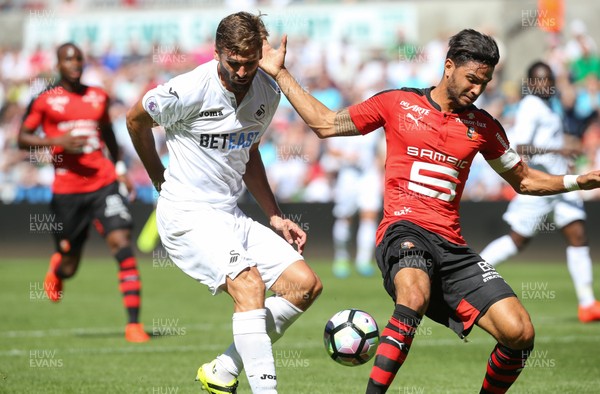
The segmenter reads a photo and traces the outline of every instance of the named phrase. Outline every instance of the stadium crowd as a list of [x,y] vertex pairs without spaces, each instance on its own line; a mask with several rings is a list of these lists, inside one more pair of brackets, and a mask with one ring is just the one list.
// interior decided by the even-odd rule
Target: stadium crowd
[[[307,38],[293,37],[288,44],[288,64],[301,85],[330,108],[335,109],[351,104],[383,90],[404,87],[427,87],[438,83],[446,52],[447,36],[442,36],[429,42],[408,42],[399,30],[394,45],[387,48],[378,47],[362,50],[343,40],[322,45]],[[46,203],[50,200],[53,177],[52,160],[49,149],[39,149],[28,152],[17,150],[16,137],[24,114],[31,99],[44,88],[57,82],[53,49],[39,49],[29,52],[16,48],[0,48],[0,199],[1,203]],[[139,53],[133,45],[126,53],[119,53],[109,46],[101,53],[93,53],[80,43],[87,57],[82,83],[104,87],[112,99],[110,113],[117,138],[124,152],[129,175],[136,188],[138,200],[151,203],[154,197],[152,185],[131,143],[125,124],[125,112],[146,90],[213,58],[212,37],[208,37],[194,51],[183,52],[177,46],[156,44],[149,53]],[[582,139],[582,153],[574,162],[573,174],[600,167],[600,122],[598,118],[600,103],[600,57],[597,44],[580,20],[572,20],[562,36],[547,32],[544,60],[551,65],[556,75],[559,95],[563,104],[565,119],[575,140]],[[279,200],[283,202],[331,202],[336,174],[324,142],[314,137],[283,96],[281,104],[269,130],[262,141],[261,150],[269,178]],[[523,81],[507,80],[501,63],[492,82],[475,104],[489,112],[501,122],[510,136],[513,113],[522,94]],[[484,161],[481,156],[475,161],[463,199],[472,200],[509,200],[514,192]],[[160,128],[156,130],[158,148],[166,149]],[[600,194],[596,191],[583,194],[585,199],[598,199]]]

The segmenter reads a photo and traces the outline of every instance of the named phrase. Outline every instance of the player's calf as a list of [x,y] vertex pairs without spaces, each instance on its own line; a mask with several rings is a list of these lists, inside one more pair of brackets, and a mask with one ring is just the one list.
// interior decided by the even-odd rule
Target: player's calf
[[521,350],[517,350],[509,348],[498,343],[490,355],[483,383],[479,394],[498,394],[505,393],[517,379],[523,369],[530,354],[533,349],[533,345]]
[[527,360],[533,348],[535,333],[529,315],[516,297],[508,297],[493,304],[486,313],[479,321],[478,325],[494,336],[499,343],[495,347],[489,358],[484,379],[480,393],[505,393],[516,380],[525,366]]
[[396,304],[394,312],[380,336],[380,341],[366,390],[366,394],[378,394],[387,392],[399,369],[405,361],[411,346],[416,331],[421,321],[421,315],[417,312],[403,305]]

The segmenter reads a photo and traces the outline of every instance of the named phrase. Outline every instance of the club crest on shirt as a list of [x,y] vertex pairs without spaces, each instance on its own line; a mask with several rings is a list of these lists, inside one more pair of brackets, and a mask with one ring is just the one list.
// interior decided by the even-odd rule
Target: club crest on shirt
[[410,249],[415,247],[415,245],[410,241],[405,241],[401,243],[401,249]]
[[466,133],[467,137],[472,140],[476,140],[479,138],[479,134],[473,126],[469,126]]
[[261,104],[259,108],[255,113],[254,116],[256,120],[260,120],[261,119],[265,116],[266,112],[265,108],[265,104]]

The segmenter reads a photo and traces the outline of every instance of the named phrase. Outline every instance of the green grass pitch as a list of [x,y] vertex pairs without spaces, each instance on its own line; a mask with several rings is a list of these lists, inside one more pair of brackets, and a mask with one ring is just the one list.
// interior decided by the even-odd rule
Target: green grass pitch
[[[84,258],[77,276],[65,284],[64,300],[57,304],[50,303],[43,294],[42,283],[47,265],[45,258],[0,261],[0,303],[2,307],[0,330],[0,393],[198,393],[201,389],[194,379],[197,366],[213,358],[231,342],[231,301],[227,295],[211,296],[204,286],[199,285],[165,260],[143,256],[139,258],[143,282],[143,306],[141,318],[148,332],[155,336],[149,343],[133,344],[125,342],[123,335],[125,316],[117,286],[116,263],[109,259]],[[576,317],[576,301],[566,264],[508,262],[498,268],[522,300],[532,316],[537,332],[536,347],[525,370],[510,392],[517,393],[600,393],[600,324],[580,324]],[[379,278],[361,278],[355,274],[346,280],[332,278],[329,263],[317,262],[312,264],[323,280],[325,290],[313,307],[300,318],[274,347],[280,394],[363,393],[372,363],[357,367],[340,366],[328,358],[322,343],[323,328],[329,317],[343,308],[359,308],[373,314],[382,330],[392,310],[392,303],[383,289]],[[494,344],[492,338],[475,327],[466,344],[448,329],[426,319],[418,331],[408,359],[388,392],[396,394],[421,393],[477,393],[484,375],[487,358]],[[238,393],[250,393],[246,378],[242,376]],[[596,268],[596,283],[600,283],[599,273]]]

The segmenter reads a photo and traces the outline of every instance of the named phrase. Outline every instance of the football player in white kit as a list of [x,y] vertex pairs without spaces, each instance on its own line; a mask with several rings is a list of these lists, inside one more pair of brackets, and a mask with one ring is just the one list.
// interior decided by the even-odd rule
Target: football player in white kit
[[[543,196],[518,195],[511,201],[503,218],[511,227],[510,233],[491,242],[481,253],[483,259],[493,265],[497,265],[522,250],[549,218],[561,230],[568,244],[566,251],[568,268],[574,284],[579,304],[578,315],[580,322],[600,321],[600,302],[596,301],[592,286],[592,263],[584,224],[586,217],[582,199],[576,191],[571,193]],[[514,132],[511,140],[519,153],[529,158],[529,165],[552,174],[560,174],[567,173],[569,169],[569,158],[575,153],[573,149],[565,149],[564,124],[559,112],[560,108],[553,108],[552,99],[556,90],[554,78],[551,68],[545,63],[537,62],[529,67],[527,77],[529,94],[524,97],[520,103],[515,117]]]
[[[161,240],[171,259],[188,275],[207,286],[213,295],[223,291],[230,295],[234,302],[233,324],[233,344],[215,359],[199,368],[197,378],[209,393],[235,393],[238,384],[237,377],[244,368],[253,393],[277,393],[277,382],[272,344],[316,299],[322,288],[319,278],[305,262],[301,254],[307,236],[298,225],[284,217],[268,184],[258,145],[274,114],[280,100],[280,92],[274,81],[258,68],[262,53],[263,40],[268,34],[260,17],[242,11],[225,17],[217,27],[214,59],[149,91],[129,110],[127,124],[134,145],[155,186],[160,193],[157,206],[157,224]],[[243,191],[243,182],[267,215],[272,230],[247,217],[236,204]],[[156,151],[151,128],[154,122],[165,127],[170,161],[166,171]],[[275,295],[265,298],[266,290],[272,291]]]
[[377,131],[366,136],[327,140],[327,155],[334,164],[337,171],[334,193],[334,203],[333,214],[335,218],[333,229],[334,251],[333,274],[339,278],[344,278],[350,275],[351,271],[349,244],[351,236],[352,218],[358,213],[358,227],[356,237],[356,253],[354,264],[358,273],[364,276],[372,276],[376,270],[373,263],[375,246],[375,237],[380,215],[383,186],[383,177],[382,172],[383,158],[380,154],[381,144],[384,135]]

